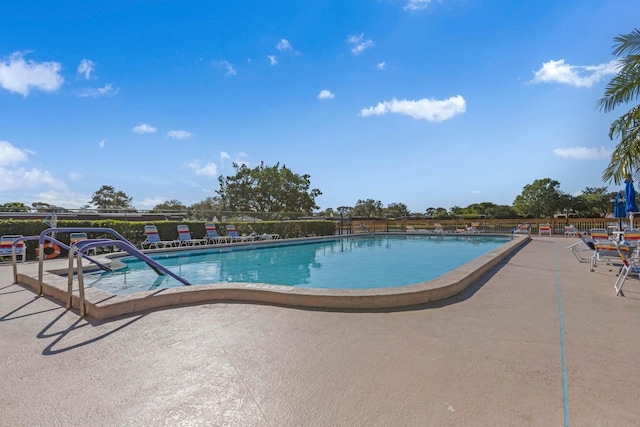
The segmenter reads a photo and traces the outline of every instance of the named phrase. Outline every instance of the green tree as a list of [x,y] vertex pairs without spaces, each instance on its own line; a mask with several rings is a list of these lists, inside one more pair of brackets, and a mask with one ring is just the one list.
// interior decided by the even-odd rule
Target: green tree
[[125,192],[115,190],[113,186],[104,185],[94,193],[89,203],[91,205],[93,205],[99,209],[103,210],[129,210],[136,209],[131,206],[132,197],[127,196]]
[[384,210],[387,217],[394,218],[400,218],[409,216],[410,213],[408,208],[405,204],[401,203],[390,203]]
[[23,203],[19,202],[11,202],[0,205],[0,212],[30,212],[31,210],[28,206]]
[[[640,97],[640,30],[634,29],[631,33],[615,37],[613,54],[619,57],[620,67],[618,73],[607,85],[604,96],[596,104],[605,112],[610,112],[620,105],[629,103]],[[638,177],[640,173],[640,105],[636,105],[612,123],[609,130],[609,139],[621,138],[611,155],[610,163],[603,173],[603,180],[607,182],[613,181],[619,185],[629,173]]]
[[347,217],[351,216],[354,209],[353,207],[345,206],[339,206],[336,210],[339,215],[343,217]]
[[46,203],[42,202],[34,202],[31,206],[33,211],[40,212],[64,212],[67,210],[64,208],[60,207]]
[[602,217],[613,210],[613,205],[610,199],[615,198],[615,192],[609,192],[607,187],[586,187],[578,196],[574,197],[570,209],[575,212],[581,217]]
[[352,216],[359,217],[368,217],[366,218],[383,217],[384,207],[381,201],[377,201],[372,199],[368,199],[364,200],[358,200],[356,204],[353,209]]
[[494,205],[487,208],[484,214],[486,218],[501,219],[509,219],[517,217],[517,212],[512,206],[506,205]]
[[213,196],[205,199],[190,206],[189,209],[193,218],[196,219],[212,219],[215,217],[222,217],[223,213],[224,207],[221,200],[219,196]]
[[441,207],[436,208],[432,207],[430,207],[426,209],[425,213],[427,217],[430,217],[436,219],[445,219],[449,218],[449,214],[447,210],[445,208]]
[[535,180],[532,184],[526,185],[523,189],[522,193],[516,197],[513,204],[518,214],[526,217],[539,218],[543,217],[549,218],[562,209],[564,205],[564,195],[559,189],[560,182],[547,178]]
[[318,208],[315,202],[315,198],[323,193],[317,189],[310,189],[310,178],[309,174],[299,175],[294,173],[284,165],[280,168],[279,163],[270,167],[261,162],[259,166],[251,169],[245,165],[232,164],[236,175],[218,178],[220,186],[217,192],[220,196],[224,206],[234,211],[271,213],[273,218],[277,218],[280,213],[289,212],[308,214],[313,210]]
[[154,212],[177,212],[186,211],[188,207],[184,206],[179,200],[173,199],[169,201],[166,201],[155,206],[152,210]]

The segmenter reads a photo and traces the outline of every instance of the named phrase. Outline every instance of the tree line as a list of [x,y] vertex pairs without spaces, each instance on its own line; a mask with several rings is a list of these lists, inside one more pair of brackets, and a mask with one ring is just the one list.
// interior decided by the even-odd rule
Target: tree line
[[[188,206],[177,200],[169,200],[154,206],[151,212],[174,213],[184,213],[188,218],[203,219],[243,214],[264,219],[285,219],[293,216],[392,218],[426,217],[437,219],[478,218],[508,219],[513,218],[550,218],[557,214],[564,214],[575,217],[602,217],[613,211],[612,201],[615,197],[616,192],[608,192],[606,187],[591,188],[587,187],[577,196],[572,196],[561,191],[559,182],[549,178],[539,179],[525,186],[512,205],[501,205],[490,202],[474,203],[465,207],[454,206],[447,209],[443,207],[429,207],[420,212],[411,212],[405,203],[396,202],[385,205],[379,200],[370,199],[359,199],[354,206],[342,206],[320,210],[314,200],[321,192],[317,189],[310,190],[310,177],[306,175],[299,176],[284,166],[277,165],[269,167],[262,164],[252,169],[242,165],[234,165],[236,175],[219,178],[220,187],[217,195]],[[132,204],[132,198],[111,186],[105,185],[94,193],[89,203],[79,210],[119,211],[136,212]],[[30,207],[17,202],[0,205],[0,211],[11,212],[65,212],[69,209],[40,202],[33,203]]]

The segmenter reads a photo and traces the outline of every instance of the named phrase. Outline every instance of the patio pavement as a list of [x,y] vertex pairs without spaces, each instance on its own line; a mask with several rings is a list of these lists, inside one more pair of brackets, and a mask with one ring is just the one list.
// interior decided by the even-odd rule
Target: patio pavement
[[613,288],[617,268],[602,265],[591,273],[587,264],[580,264],[566,247],[578,239],[535,236],[526,246],[471,288],[448,300],[405,309],[366,311],[316,310],[242,303],[212,303],[159,310],[99,323],[86,321],[53,300],[35,297],[32,290],[12,283],[12,266],[0,265],[0,426],[194,426],[617,426],[640,425],[640,281],[631,278],[625,285],[625,297],[616,297]]

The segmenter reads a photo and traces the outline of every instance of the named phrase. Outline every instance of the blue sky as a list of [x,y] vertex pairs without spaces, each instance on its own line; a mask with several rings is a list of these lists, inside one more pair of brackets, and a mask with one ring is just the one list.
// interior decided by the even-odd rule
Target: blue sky
[[584,188],[606,186],[601,177],[615,143],[608,138],[609,125],[625,108],[605,114],[595,106],[617,69],[612,51],[613,37],[630,32],[640,25],[638,0],[394,0],[163,1],[57,2],[25,0],[4,5],[0,20],[0,202],[43,202],[74,209],[86,204],[100,187],[107,184],[130,195],[137,209],[149,209],[163,201],[177,199],[187,206],[216,194],[219,176],[233,175],[232,163],[285,165],[297,174],[310,174],[312,187],[324,192],[316,200],[321,209],[354,206],[360,198],[406,204],[412,212],[484,202],[510,205],[526,184],[542,178],[556,179],[564,192],[576,195]]

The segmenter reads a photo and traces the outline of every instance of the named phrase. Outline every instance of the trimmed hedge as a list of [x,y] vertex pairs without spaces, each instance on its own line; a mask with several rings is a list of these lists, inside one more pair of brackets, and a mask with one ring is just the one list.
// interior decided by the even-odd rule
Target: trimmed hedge
[[[157,226],[160,237],[164,240],[178,239],[177,225],[188,224],[193,238],[200,238],[206,235],[204,222],[183,221],[138,222],[111,220],[58,220],[57,228],[111,228],[139,248],[140,243],[145,240],[144,226],[152,224]],[[269,221],[245,223],[235,222],[236,228],[240,234],[258,233],[279,234],[281,238],[292,238],[313,235],[332,235],[336,233],[336,226],[334,222],[321,220],[310,220],[306,221]],[[41,220],[5,220],[0,222],[0,235],[7,235],[16,234],[26,236],[39,236],[41,232],[50,227]],[[27,241],[27,259],[35,259],[35,250],[37,246],[37,241]],[[70,244],[69,233],[58,233],[57,239],[66,244]],[[112,235],[104,233],[88,233],[89,238],[112,238]],[[220,235],[225,235],[227,223],[217,222],[216,227]],[[66,251],[62,248],[60,256],[67,256]]]

